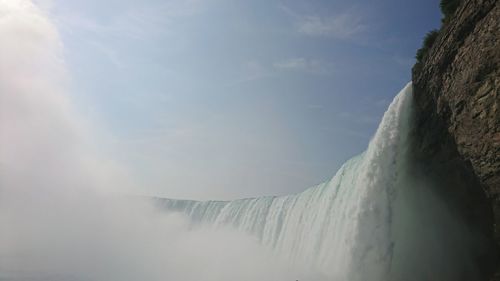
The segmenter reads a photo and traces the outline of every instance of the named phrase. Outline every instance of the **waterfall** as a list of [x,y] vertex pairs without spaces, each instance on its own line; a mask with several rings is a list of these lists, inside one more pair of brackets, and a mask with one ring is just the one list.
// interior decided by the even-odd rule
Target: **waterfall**
[[243,199],[230,201],[203,201],[156,199],[156,203],[165,211],[183,213],[191,219],[193,226],[214,227],[231,227],[254,236],[264,245],[289,261],[291,265],[298,264],[314,270],[329,280],[352,281],[411,281],[434,280],[446,281],[465,280],[481,280],[479,269],[491,246],[483,234],[464,222],[461,214],[436,193],[439,183],[420,170],[422,163],[417,163],[412,152],[412,86],[409,82],[394,99],[385,113],[375,134],[370,142],[366,151],[346,162],[330,180],[297,194]]
[[388,275],[393,255],[394,243],[391,231],[391,224],[393,217],[393,205],[398,189],[397,183],[406,147],[409,128],[412,86],[410,82],[395,98],[389,107],[366,151],[346,162],[331,180],[292,195],[243,199],[231,201],[199,201],[159,199],[158,203],[167,210],[185,213],[196,224],[209,225],[215,227],[230,226],[242,231],[256,236],[261,243],[294,263],[304,264],[326,275],[343,280],[363,280],[368,276],[373,280],[382,280]]

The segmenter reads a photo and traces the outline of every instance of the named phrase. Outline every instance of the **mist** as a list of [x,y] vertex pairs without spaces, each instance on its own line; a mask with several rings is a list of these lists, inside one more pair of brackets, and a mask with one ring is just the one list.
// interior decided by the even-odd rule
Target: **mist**
[[55,26],[35,4],[26,0],[0,1],[0,279],[5,280],[254,280],[296,280],[311,274],[295,266],[293,270],[284,261],[260,245],[255,238],[228,228],[192,227],[185,216],[160,212],[147,200],[119,193],[134,184],[126,169],[105,155],[97,152],[96,141],[99,137],[92,125],[77,112],[67,90],[71,79],[64,62],[64,47]]
[[[65,60],[65,48],[55,24],[44,10],[29,0],[0,0],[0,280],[108,280],[243,281],[328,280],[349,281],[424,280],[432,277],[441,280],[480,280],[482,262],[493,253],[491,244],[475,223],[469,223],[459,200],[448,199],[437,191],[454,190],[455,185],[448,182],[446,173],[429,175],[422,166],[440,165],[413,155],[413,85],[409,82],[391,102],[365,152],[346,162],[330,180],[295,194],[251,198],[228,201],[198,201],[152,198],[134,195],[129,191],[143,188],[130,169],[101,146],[103,137],[97,119],[89,120],[78,111],[71,91],[72,79]],[[187,164],[183,171],[194,173]],[[254,176],[250,168],[246,176]],[[51,1],[43,1],[49,7]]]

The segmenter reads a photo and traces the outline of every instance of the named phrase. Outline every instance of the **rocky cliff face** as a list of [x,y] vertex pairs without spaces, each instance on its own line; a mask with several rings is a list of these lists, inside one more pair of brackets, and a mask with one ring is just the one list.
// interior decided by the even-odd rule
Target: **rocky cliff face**
[[[500,241],[500,0],[464,0],[449,21],[442,27],[438,36],[431,49],[421,62],[414,67],[413,72],[414,97],[417,105],[416,114],[417,121],[415,130],[416,138],[416,157],[421,158],[424,168],[443,183],[442,189],[438,191],[467,221],[473,229],[478,229],[484,237],[484,256],[476,262],[483,280],[488,280],[495,269],[499,271],[497,260]],[[497,273],[494,280],[500,280],[500,274]],[[494,239],[497,245],[490,243]]]

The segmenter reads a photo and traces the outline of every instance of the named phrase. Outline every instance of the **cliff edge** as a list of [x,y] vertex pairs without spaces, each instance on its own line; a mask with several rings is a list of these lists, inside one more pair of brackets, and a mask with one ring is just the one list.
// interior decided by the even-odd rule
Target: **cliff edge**
[[[443,184],[443,188],[437,192],[447,198],[453,208],[457,209],[475,229],[480,229],[484,236],[487,245],[489,238],[495,242],[489,251],[485,251],[483,258],[477,262],[482,272],[483,280],[500,280],[500,268],[498,264],[498,245],[500,245],[500,52],[500,0],[464,0],[451,17],[443,25],[431,47],[420,62],[415,65],[412,72],[416,110],[415,145],[417,157],[421,159],[429,173],[439,177]],[[489,278],[496,272],[494,279]]]

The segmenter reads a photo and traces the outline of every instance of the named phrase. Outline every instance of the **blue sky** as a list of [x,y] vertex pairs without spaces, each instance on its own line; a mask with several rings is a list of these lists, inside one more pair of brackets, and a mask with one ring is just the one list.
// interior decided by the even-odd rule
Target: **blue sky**
[[95,1],[56,0],[42,2],[48,9],[62,36],[67,64],[72,78],[71,93],[81,113],[99,127],[101,136],[98,142],[101,150],[126,167],[137,183],[136,193],[178,198],[221,199],[292,193],[329,179],[344,162],[365,149],[387,106],[398,91],[409,81],[414,54],[426,32],[439,26],[440,14],[437,1],[381,0],[332,1],[146,0],[142,1],[120,0]]

